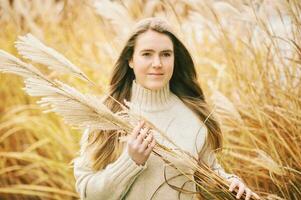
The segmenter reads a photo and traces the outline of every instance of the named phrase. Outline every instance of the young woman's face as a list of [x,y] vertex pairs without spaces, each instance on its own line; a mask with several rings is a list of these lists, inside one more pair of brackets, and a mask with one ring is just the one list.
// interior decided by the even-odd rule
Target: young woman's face
[[174,67],[174,59],[173,44],[171,40],[167,35],[150,30],[146,31],[138,36],[135,44],[133,56],[129,63],[130,67],[133,69],[137,83],[148,89],[153,90],[157,90],[165,86],[170,80],[172,76]]

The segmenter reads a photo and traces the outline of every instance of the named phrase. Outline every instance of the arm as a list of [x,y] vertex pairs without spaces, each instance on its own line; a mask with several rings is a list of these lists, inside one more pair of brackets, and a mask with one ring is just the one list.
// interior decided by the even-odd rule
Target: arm
[[212,170],[218,174],[218,175],[227,180],[232,178],[236,178],[240,179],[239,177],[233,174],[227,173],[219,163],[214,152],[212,150],[210,153],[208,149],[205,154],[205,160],[208,165]]
[[215,158],[215,154],[214,157],[214,161],[212,167],[211,165],[212,170],[216,172],[217,174],[225,179],[236,178],[240,179],[239,177],[233,174],[227,173],[219,163],[217,159]]
[[253,197],[256,199],[260,199],[258,195],[250,190],[241,179],[237,176],[233,174],[226,173],[225,171],[218,162],[214,153],[209,154],[207,153],[208,158],[207,159],[208,162],[210,167],[220,176],[228,181],[230,185],[229,187],[229,191],[233,192],[235,188],[239,188],[237,190],[236,198],[239,199],[241,198],[244,193],[245,195],[245,199],[248,200],[252,197]]
[[101,199],[114,200],[121,199],[127,192],[137,176],[146,168],[146,165],[142,166],[138,166],[131,158],[126,149],[122,154],[116,161],[106,166],[106,168],[102,170],[96,172],[92,170],[92,168],[88,166],[88,157],[85,153],[84,148],[87,141],[89,132],[86,130],[83,135],[81,142],[81,147],[80,156],[74,160],[74,174],[76,181],[76,189],[79,194],[82,200],[103,200]]

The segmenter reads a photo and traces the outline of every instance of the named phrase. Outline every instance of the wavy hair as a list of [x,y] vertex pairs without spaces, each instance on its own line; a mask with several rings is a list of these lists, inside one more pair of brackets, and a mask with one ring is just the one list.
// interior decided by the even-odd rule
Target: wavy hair
[[[129,62],[133,55],[136,40],[139,35],[149,30],[155,31],[167,35],[171,40],[173,44],[175,60],[174,61],[174,70],[169,84],[171,92],[178,96],[183,102],[187,106],[198,116],[201,121],[206,121],[205,125],[207,129],[207,138],[204,146],[199,152],[199,159],[202,159],[202,156],[208,148],[215,150],[221,148],[222,144],[222,138],[220,126],[210,113],[209,107],[205,100],[203,92],[197,80],[197,75],[192,57],[186,48],[173,31],[167,22],[160,18],[147,18],[138,22],[121,52],[114,66],[110,81],[109,94],[115,99],[121,103],[123,103],[125,99],[130,102],[132,82],[135,78],[133,69],[129,67]],[[108,131],[103,131],[90,134],[87,146],[90,151],[90,155],[92,162],[92,166],[94,170],[99,170],[105,168],[105,166],[114,161],[121,155],[123,148],[118,140],[119,134],[118,132]],[[114,112],[120,111],[121,109],[120,105],[111,98],[107,98],[105,101],[105,105],[109,107]]]

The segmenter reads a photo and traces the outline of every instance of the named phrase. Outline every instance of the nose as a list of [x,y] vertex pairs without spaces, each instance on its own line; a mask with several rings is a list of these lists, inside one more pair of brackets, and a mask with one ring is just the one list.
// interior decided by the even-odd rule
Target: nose
[[154,56],[152,64],[152,67],[162,67],[161,60],[159,56]]

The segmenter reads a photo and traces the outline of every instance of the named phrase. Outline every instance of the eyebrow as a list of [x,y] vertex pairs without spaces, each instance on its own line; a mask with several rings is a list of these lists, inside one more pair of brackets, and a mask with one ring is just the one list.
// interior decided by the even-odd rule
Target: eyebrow
[[[152,49],[144,49],[139,52],[156,52]],[[168,49],[160,51],[165,53],[167,53],[165,52],[171,53],[174,51],[170,49]]]

